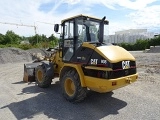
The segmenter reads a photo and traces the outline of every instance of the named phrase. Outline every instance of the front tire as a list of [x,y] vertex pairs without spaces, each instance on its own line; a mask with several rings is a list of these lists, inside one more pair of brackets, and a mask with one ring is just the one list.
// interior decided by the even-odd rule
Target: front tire
[[80,101],[84,100],[85,96],[86,98],[87,93],[87,89],[83,87],[81,87],[81,84],[79,76],[77,72],[73,69],[69,71],[65,73],[65,74],[62,78],[60,82],[61,82],[62,93],[63,95],[66,99],[67,100],[74,103],[76,102],[80,102]]
[[36,83],[37,83],[39,87],[44,88],[49,87],[51,85],[52,79],[51,77],[47,76],[47,72],[45,67],[42,63],[42,65],[40,65],[36,68],[35,73],[36,79]]

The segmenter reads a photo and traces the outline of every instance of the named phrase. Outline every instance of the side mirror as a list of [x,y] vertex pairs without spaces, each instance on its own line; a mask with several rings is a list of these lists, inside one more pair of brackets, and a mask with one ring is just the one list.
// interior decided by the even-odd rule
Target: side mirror
[[54,31],[57,32],[59,31],[59,24],[55,24],[54,27]]

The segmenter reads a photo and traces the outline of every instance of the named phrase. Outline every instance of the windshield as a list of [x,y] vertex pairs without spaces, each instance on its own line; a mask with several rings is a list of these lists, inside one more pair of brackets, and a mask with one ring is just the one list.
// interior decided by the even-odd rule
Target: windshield
[[[85,20],[79,19],[77,23],[78,23],[78,39],[83,42],[98,42],[99,40],[99,31],[100,21],[96,22],[98,21]],[[105,26],[104,24],[104,37],[107,42],[108,33],[108,29],[107,25],[108,27],[107,23]]]
[[98,35],[99,25],[101,25],[97,22],[95,22],[87,20],[83,21],[84,20],[78,20],[78,30],[79,40],[81,40],[83,42],[96,42],[97,41],[98,43]]

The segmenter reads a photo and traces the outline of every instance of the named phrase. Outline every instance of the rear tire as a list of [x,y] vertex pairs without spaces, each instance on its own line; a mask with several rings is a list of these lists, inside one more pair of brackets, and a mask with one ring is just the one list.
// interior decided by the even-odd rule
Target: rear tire
[[66,72],[64,76],[62,78],[60,82],[61,82],[62,93],[63,95],[66,99],[67,100],[74,103],[82,101],[86,97],[87,93],[87,89],[83,87],[81,87],[81,84],[79,76],[77,72],[73,69],[69,70],[71,71]]
[[35,73],[36,79],[36,83],[37,83],[39,87],[44,88],[49,87],[51,85],[52,79],[51,77],[47,76],[47,72],[45,67],[42,63],[42,65],[40,65],[36,68]]

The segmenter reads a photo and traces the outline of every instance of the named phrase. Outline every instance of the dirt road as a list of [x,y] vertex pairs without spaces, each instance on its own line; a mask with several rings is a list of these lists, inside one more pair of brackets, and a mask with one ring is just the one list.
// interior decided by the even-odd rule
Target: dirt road
[[62,97],[60,89],[58,82],[53,83],[50,88],[42,89],[37,86],[33,83],[30,84],[22,82],[23,76],[23,63],[7,64],[0,64],[0,69],[0,120],[28,119],[38,119],[43,120],[47,119],[70,120],[97,120],[101,119],[108,120],[142,120],[160,120],[160,54],[146,53],[137,52],[131,53],[136,57],[139,75],[138,81],[130,85],[120,89],[113,91],[113,93],[99,94],[94,92],[90,92],[86,100],[81,103],[77,104],[73,104],[68,102]]

